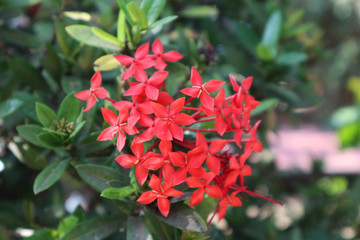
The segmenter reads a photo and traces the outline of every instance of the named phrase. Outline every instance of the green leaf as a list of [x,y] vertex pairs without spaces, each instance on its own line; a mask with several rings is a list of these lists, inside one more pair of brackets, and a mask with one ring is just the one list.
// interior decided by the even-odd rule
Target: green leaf
[[55,150],[59,149],[63,149],[64,147],[60,138],[62,136],[57,135],[53,133],[48,132],[44,132],[37,135],[35,136],[48,148],[50,148]]
[[82,122],[76,125],[74,130],[70,135],[69,137],[70,139],[76,136],[77,133],[81,130],[84,125],[85,125],[86,121],[82,121]]
[[198,215],[196,211],[189,207],[189,206],[182,203],[171,204],[169,215],[165,218],[157,209],[149,208],[147,208],[161,220],[175,227],[185,230],[199,232],[203,232],[207,230],[207,228],[206,224],[202,218]]
[[31,33],[19,30],[10,29],[3,27],[1,28],[0,29],[0,38],[1,38],[3,42],[13,44],[11,45],[16,45],[29,48],[36,48],[41,47],[42,43],[37,36],[33,33]]
[[100,142],[96,140],[100,133],[91,133],[81,141],[81,145],[79,147],[79,152],[86,154],[102,150],[109,147],[113,145],[114,144],[110,141],[100,141]]
[[147,19],[148,19],[150,24],[154,22],[159,16],[163,9],[166,3],[166,0],[145,0],[141,2],[141,7],[147,15]]
[[63,76],[61,80],[61,86],[65,92],[65,93],[70,94],[73,92],[78,92],[82,90],[83,90],[82,84],[81,83],[81,79],[77,78],[74,76]]
[[123,10],[127,21],[129,22],[131,26],[135,26],[136,24],[135,20],[132,18],[129,12],[126,7],[126,6],[129,1],[127,0],[117,0],[118,4],[119,5],[121,10]]
[[105,166],[92,164],[80,164],[75,166],[78,173],[83,180],[95,189],[101,192],[107,188],[112,187],[121,187],[129,185],[129,180],[128,176],[113,168]]
[[126,7],[127,9],[132,18],[133,19],[139,24],[142,29],[146,29],[148,26],[148,22],[146,14],[140,7],[139,8],[135,2],[131,2],[126,5]]
[[73,216],[77,217],[78,221],[78,222],[82,222],[82,221],[86,220],[86,213],[84,209],[83,209],[81,205],[78,205],[74,212],[73,211]]
[[94,65],[94,70],[97,71],[107,71],[120,68],[121,66],[120,62],[114,58],[114,55],[112,54],[107,54],[109,55],[105,55],[95,60]]
[[291,28],[294,25],[302,18],[304,14],[304,10],[302,9],[298,9],[298,10],[291,14],[291,15],[287,20],[285,23],[284,28],[287,29]]
[[62,74],[62,64],[60,58],[59,58],[55,49],[49,42],[48,44],[47,42],[46,47],[47,52],[42,61],[44,68],[50,73],[51,77],[57,81],[60,81]]
[[110,42],[117,45],[120,45],[120,41],[115,37],[99,28],[95,27],[91,27],[91,29],[95,35],[106,41]]
[[81,222],[77,226],[66,233],[60,240],[85,240],[100,239],[104,239],[119,230],[123,224],[123,222],[119,216],[110,216],[108,217],[102,217]]
[[15,78],[17,80],[23,83],[36,89],[40,89],[45,90],[47,89],[46,81],[45,80],[42,76],[39,70],[38,70],[31,65],[24,59],[11,59],[9,62],[9,67]]
[[58,227],[58,233],[60,238],[67,232],[76,226],[79,220],[77,217],[73,216],[69,216],[65,218],[60,222],[60,223]]
[[127,26],[126,23],[126,19],[124,11],[120,9],[119,12],[118,16],[117,29],[117,37],[120,42],[120,46],[123,48],[125,48],[126,36],[126,30]]
[[71,93],[65,97],[60,106],[60,108],[58,114],[58,120],[60,120],[63,118],[70,122],[75,122],[77,118],[80,113],[81,108],[81,104],[79,100]]
[[66,56],[70,56],[72,53],[71,49],[68,43],[68,39],[69,39],[68,35],[65,30],[65,26],[63,22],[61,22],[57,17],[54,22],[54,25],[56,37],[58,43],[62,51]]
[[152,236],[150,234],[144,221],[144,217],[142,216],[129,216],[127,220],[126,237],[127,240],[151,240],[152,238]]
[[281,30],[282,19],[280,10],[278,10],[273,13],[268,20],[265,27],[261,41],[263,45],[264,45],[271,49],[271,51],[276,52],[278,42]]
[[266,111],[278,104],[280,102],[279,99],[275,98],[267,98],[269,99],[262,100],[260,104],[251,112],[251,116],[254,116],[261,113]]
[[32,236],[24,238],[24,240],[56,240],[58,239],[56,235],[57,235],[56,231],[52,229],[39,229],[41,230],[36,230]]
[[91,21],[91,16],[90,14],[86,12],[72,11],[64,11],[63,13],[65,17],[78,21],[79,20],[83,21],[87,21],[87,22]]
[[124,186],[126,187],[118,188],[113,187],[107,188],[101,192],[101,196],[106,198],[113,199],[117,199],[124,198],[130,195],[136,191],[136,189],[131,186]]
[[281,65],[290,66],[294,66],[299,64],[304,61],[306,61],[308,57],[305,53],[301,52],[288,52],[280,54],[279,54],[277,58],[276,57],[276,62]]
[[57,116],[53,110],[44,104],[37,102],[36,103],[36,112],[38,119],[43,126],[50,129],[52,122],[57,120]]
[[360,106],[355,105],[353,106],[348,106],[342,107],[336,110],[332,115],[330,119],[330,122],[332,126],[336,128],[340,128],[347,125],[355,123],[359,121],[360,121]]
[[287,38],[292,37],[307,31],[316,26],[315,25],[313,22],[308,22],[306,23],[291,29],[284,32],[283,37]]
[[247,50],[251,53],[255,55],[256,53],[256,47],[260,40],[260,39],[256,32],[252,29],[246,24],[242,22],[241,22],[236,25],[236,34],[237,38],[244,47]]
[[43,0],[2,0],[0,3],[0,7],[1,11],[3,9],[18,8],[30,6],[41,2]]
[[19,126],[16,128],[20,136],[29,142],[37,146],[44,147],[48,147],[36,137],[37,135],[44,132],[43,128],[37,125],[32,124],[29,124],[25,125]]
[[279,99],[296,106],[300,106],[302,102],[302,100],[298,95],[297,93],[296,93],[291,89],[275,84],[268,84],[266,87],[267,94],[274,96],[277,96]]
[[271,50],[272,49],[268,47],[261,43],[260,42],[257,46],[256,51],[258,58],[263,61],[269,61],[273,60],[276,54],[276,50],[275,52]]
[[0,119],[4,118],[10,115],[16,111],[22,106],[23,102],[17,99],[8,99],[5,101],[0,103]]
[[160,28],[164,25],[169,23],[177,19],[178,17],[179,16],[171,15],[173,16],[169,16],[161,19],[153,23],[150,27],[151,29]]
[[65,28],[68,34],[78,41],[82,43],[86,44],[90,46],[107,49],[114,51],[120,51],[121,49],[119,45],[114,43],[114,42],[103,39],[98,36],[93,32],[92,27],[81,25],[72,25]]
[[66,159],[68,160],[57,160],[52,163],[42,170],[38,176],[36,177],[33,188],[34,193],[37,194],[49,188],[50,187],[59,180],[65,170],[69,164],[70,163],[70,159]]
[[217,17],[218,13],[218,9],[216,7],[205,5],[201,6],[199,6],[189,7],[182,11],[181,15],[185,17],[194,18],[212,18]]

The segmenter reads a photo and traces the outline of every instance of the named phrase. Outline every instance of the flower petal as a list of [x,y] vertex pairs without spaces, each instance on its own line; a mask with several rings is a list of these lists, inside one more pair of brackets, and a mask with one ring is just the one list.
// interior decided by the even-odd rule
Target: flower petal
[[124,146],[126,141],[126,137],[123,133],[119,132],[118,134],[117,141],[117,148],[119,152],[121,152]]
[[156,72],[149,78],[148,82],[152,85],[158,88],[158,89],[160,88],[167,77],[169,72],[167,71],[158,71]]
[[144,58],[148,55],[149,49],[149,43],[146,43],[144,44],[137,49],[135,55],[135,59],[139,60]]
[[151,191],[148,191],[144,193],[137,199],[137,202],[144,204],[149,204],[155,200],[157,199],[157,194]]
[[133,166],[134,166],[137,159],[134,156],[126,154],[125,155],[121,155],[116,158],[115,157],[115,161],[121,165],[121,166],[125,168],[129,168]]
[[97,137],[97,141],[104,141],[113,139],[115,135],[114,133],[116,133],[116,127],[112,126],[110,127],[109,127],[102,131],[101,134]]
[[102,99],[106,98],[106,97],[108,94],[107,90],[104,88],[103,87],[96,89],[94,92],[95,96],[100,99]]
[[210,95],[203,91],[202,93],[201,91],[200,97],[200,101],[203,105],[205,107],[211,111],[213,111],[214,107],[214,100]]
[[156,116],[160,118],[168,118],[169,114],[168,115],[168,110],[163,106],[160,104],[152,102],[152,108]]
[[112,110],[104,108],[101,108],[101,110],[103,117],[105,121],[112,125],[116,125],[117,121],[117,117],[116,115]]
[[148,176],[148,170],[143,167],[142,166],[138,164],[139,165],[136,165],[135,169],[135,173],[136,177],[140,184],[141,185],[143,185],[145,182]]
[[207,82],[204,87],[208,92],[214,92],[220,89],[225,82],[224,81],[216,80],[211,80]]
[[210,153],[214,154],[215,153],[219,152],[220,151],[224,148],[227,143],[227,140],[219,139],[217,139],[213,141],[212,142],[210,145]]
[[172,121],[169,125],[169,129],[171,133],[172,137],[180,141],[183,141],[183,129],[177,124],[173,122]]
[[173,165],[177,167],[184,167],[185,165],[185,157],[186,157],[185,153],[178,151],[176,152],[171,152],[169,153],[170,159]]
[[159,54],[163,53],[164,49],[163,50],[163,45],[160,40],[161,39],[157,39],[153,42],[152,46],[152,50],[154,52],[152,53]]
[[162,173],[163,177],[168,183],[172,183],[174,178],[175,171],[173,167],[170,163],[164,163],[163,167],[162,168]]
[[96,71],[96,73],[92,76],[91,81],[91,88],[94,89],[98,88],[100,87],[102,82],[102,78],[100,72],[101,71]]
[[168,62],[174,62],[178,61],[184,57],[179,53],[175,51],[169,51],[169,52],[162,54],[162,56],[163,60],[164,60]]
[[139,84],[135,84],[128,89],[125,93],[124,96],[128,96],[141,95],[145,93],[145,86],[147,86],[143,83],[137,83]]
[[181,97],[183,98],[180,98],[173,102],[170,106],[170,110],[169,115],[171,116],[175,115],[175,114],[180,112],[183,108],[185,104],[185,97]]
[[221,199],[223,196],[223,194],[219,186],[213,185],[208,185],[205,190],[208,195],[214,198]]
[[196,67],[192,67],[191,71],[191,75],[190,80],[194,87],[195,86],[201,86],[203,83],[202,79],[200,75],[196,69],[194,68]]
[[253,76],[249,77],[243,80],[241,85],[243,89],[247,91],[249,90],[251,86],[253,81],[253,77],[251,77]]
[[157,201],[158,205],[158,207],[163,216],[166,217],[168,216],[170,208],[170,203],[168,199],[163,197],[159,197]]
[[125,55],[114,55],[114,58],[119,61],[122,65],[127,66],[133,63],[134,59],[132,57]]
[[96,103],[96,98],[92,95],[94,94],[91,94],[89,99],[87,103],[86,109],[82,110],[85,112],[91,109]]
[[159,89],[149,84],[147,84],[145,88],[146,96],[150,99],[154,101],[156,101],[158,99],[159,93]]
[[187,174],[187,169],[184,167],[180,168],[175,172],[175,173],[173,177],[174,178],[173,182],[174,180],[174,185],[178,185],[184,182],[185,182]]
[[180,91],[180,92],[184,94],[185,95],[190,96],[194,98],[196,98],[198,95],[201,89],[199,88],[185,88]]
[[134,75],[135,71],[135,65],[133,64],[131,64],[129,68],[124,72],[122,76],[122,80],[124,81],[128,79],[133,75]]
[[173,118],[176,123],[183,126],[189,125],[194,123],[195,121],[196,120],[192,117],[184,113],[180,113],[176,114],[175,118]]
[[190,200],[190,207],[192,207],[196,205],[201,203],[202,199],[203,199],[204,193],[205,192],[203,188],[199,189],[194,192],[193,193]]
[[208,167],[211,171],[217,175],[220,175],[220,162],[218,158],[214,156],[208,156],[206,159],[206,163]]
[[79,99],[84,101],[88,100],[89,96],[91,93],[91,91],[89,90],[84,90],[79,92],[73,95],[75,96],[75,97]]
[[155,62],[155,69],[160,70],[164,70],[166,68],[167,64],[163,61],[161,57],[157,57],[156,61]]
[[161,187],[161,179],[157,176],[154,174],[152,174],[149,184],[150,187],[154,190],[158,192],[162,192]]

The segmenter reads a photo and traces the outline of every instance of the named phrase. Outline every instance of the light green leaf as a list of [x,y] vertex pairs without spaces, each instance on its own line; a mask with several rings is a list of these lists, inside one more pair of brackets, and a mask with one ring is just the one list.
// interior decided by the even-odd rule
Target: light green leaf
[[4,118],[10,115],[16,111],[22,106],[23,102],[17,99],[8,99],[5,101],[0,103],[0,119]]
[[84,125],[85,125],[86,121],[82,121],[82,122],[76,125],[74,130],[70,135],[69,137],[70,139],[76,136],[77,133],[81,130]]
[[87,240],[100,239],[104,239],[119,230],[123,224],[123,220],[118,216],[111,216],[107,217],[103,217],[89,220],[81,222],[74,228],[67,232],[60,240]]
[[284,32],[283,37],[287,38],[292,37],[305,32],[315,27],[315,24],[312,22],[308,22],[301,25],[291,29]]
[[64,118],[69,122],[75,122],[80,113],[81,108],[81,104],[79,100],[73,95],[75,94],[70,94],[65,97],[60,106],[60,108],[58,114],[58,120],[60,120],[63,118]]
[[43,147],[47,147],[47,145],[46,145],[39,140],[36,136],[41,133],[44,132],[43,128],[37,125],[32,124],[29,124],[25,125],[19,126],[16,128],[20,136],[29,142],[37,146]]
[[115,37],[99,28],[95,27],[91,27],[91,29],[95,35],[108,42],[110,42],[117,45],[120,45],[120,41]]
[[276,52],[278,41],[280,36],[282,21],[281,13],[279,9],[273,13],[268,20],[265,27],[261,41],[263,45],[267,46],[271,51]]
[[103,39],[98,36],[93,32],[92,27],[81,25],[72,25],[65,28],[68,34],[78,41],[91,46],[95,47],[108,49],[114,51],[120,51],[121,49],[119,45],[113,43]]
[[125,19],[126,21],[126,19],[124,11],[120,9],[119,12],[118,16],[117,29],[117,37],[120,42],[120,46],[123,48],[125,48],[126,36],[126,29],[127,27]]
[[162,214],[155,210],[151,208],[147,208],[161,220],[175,227],[186,230],[191,231],[199,232],[203,232],[207,230],[207,228],[206,224],[202,218],[198,215],[196,211],[189,207],[189,206],[182,203],[171,204],[169,215],[165,218]]
[[107,54],[109,55],[105,55],[95,60],[94,65],[94,70],[97,71],[107,71],[120,68],[121,66],[120,62],[119,61],[115,59],[113,54]]
[[251,112],[251,116],[254,116],[263,112],[264,112],[278,104],[280,102],[279,99],[275,98],[268,98],[266,99],[261,101],[261,103]]
[[65,218],[64,218],[60,223],[58,227],[58,231],[59,237],[65,236],[64,235],[64,234],[76,226],[79,220],[77,217],[73,216],[69,216]]
[[161,27],[164,25],[169,23],[177,19],[178,17],[179,16],[171,15],[173,16],[169,16],[161,19],[153,23],[150,27],[152,29],[156,28]]
[[52,123],[52,122],[57,120],[57,116],[53,110],[44,104],[37,102],[36,101],[36,106],[35,108],[38,119],[42,125],[46,128],[50,128]]
[[45,229],[36,230],[32,236],[24,238],[24,240],[57,240],[57,233],[56,231],[52,229],[48,229],[44,228]]
[[28,86],[30,85],[32,87],[36,89],[40,89],[45,90],[48,88],[45,80],[42,76],[40,72],[40,71],[35,68],[28,62],[24,59],[19,58],[17,59],[11,59],[9,62],[9,67],[15,78],[20,82],[22,82]]
[[57,160],[52,163],[42,170],[38,176],[36,177],[33,188],[34,193],[37,194],[47,189],[53,185],[54,183],[58,181],[69,164],[70,163],[70,159],[66,159],[68,160]]
[[360,106],[354,105],[355,106],[350,106],[342,107],[336,110],[332,115],[330,119],[330,122],[332,126],[336,128],[340,128],[347,125],[355,123],[360,121]]
[[126,7],[126,5],[127,5],[129,1],[127,0],[117,0],[118,4],[119,5],[121,10],[123,10],[127,21],[129,22],[131,26],[135,26],[136,24],[135,20],[132,17]]
[[131,186],[124,186],[126,187],[118,188],[113,187],[107,188],[101,192],[101,196],[106,198],[113,199],[119,199],[124,198],[130,195],[136,191],[136,189]]
[[298,10],[291,14],[291,15],[287,20],[285,23],[284,28],[287,29],[291,28],[294,25],[302,18],[304,14],[304,10],[302,9],[298,9]]
[[54,47],[49,43],[48,44],[47,42],[46,47],[47,52],[42,61],[42,63],[45,69],[50,73],[51,77],[57,81],[61,81],[60,80],[62,76],[62,63]]
[[279,54],[277,58],[276,57],[276,62],[281,65],[290,66],[294,66],[299,64],[304,61],[306,61],[308,57],[305,53],[301,52],[288,52],[280,54]]
[[150,24],[154,22],[158,18],[164,7],[166,3],[166,0],[143,0],[141,4],[141,8],[144,10],[147,15],[147,19],[148,19]]
[[112,187],[121,187],[129,185],[129,180],[128,176],[113,168],[105,166],[93,164],[82,164],[74,166],[82,179],[91,186],[95,189],[101,192],[107,188]]
[[276,54],[277,53],[271,50],[274,48],[269,48],[269,47],[261,43],[260,42],[257,46],[256,51],[258,58],[263,61],[269,61],[273,60]]
[[54,22],[55,33],[57,41],[62,51],[66,56],[70,56],[72,53],[70,46],[69,48],[68,39],[69,39],[68,35],[65,30],[65,26],[63,22],[61,22],[57,17]]
[[218,13],[218,9],[215,7],[207,5],[198,6],[190,7],[189,7],[182,11],[181,15],[185,17],[194,18],[208,18],[217,17]]
[[90,14],[86,12],[72,11],[64,11],[63,13],[65,17],[78,21],[79,20],[83,21],[87,21],[87,22],[91,21],[91,16]]
[[146,29],[148,26],[148,22],[146,14],[140,7],[139,8],[135,2],[129,2],[126,6],[127,9],[132,18],[133,19],[139,24],[142,29]]

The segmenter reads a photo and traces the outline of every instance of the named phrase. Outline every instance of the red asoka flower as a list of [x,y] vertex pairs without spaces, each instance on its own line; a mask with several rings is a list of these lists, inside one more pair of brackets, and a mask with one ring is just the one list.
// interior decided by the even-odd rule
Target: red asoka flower
[[85,108],[84,112],[90,110],[95,104],[98,98],[101,99],[107,98],[106,97],[108,93],[106,89],[102,87],[100,87],[102,83],[102,79],[101,75],[99,71],[98,71],[92,76],[91,81],[91,85],[90,90],[84,90],[80,92],[75,94],[74,96],[81,100],[85,101],[89,101],[87,103],[86,110]]
[[190,202],[190,207],[194,206],[200,203],[201,203],[202,200],[205,192],[210,196],[214,198],[220,199],[224,196],[219,186],[211,184],[210,184],[216,175],[212,172],[209,172],[204,174],[201,178],[199,177],[194,177],[194,176],[186,178],[186,182],[189,187],[192,188],[199,188],[195,191],[194,191],[191,197]]
[[220,89],[224,82],[219,80],[211,80],[207,82],[204,85],[200,75],[197,70],[193,67],[192,67],[190,80],[193,86],[192,88],[185,88],[180,91],[182,93],[193,98],[199,97],[200,98],[200,102],[202,103],[204,107],[212,111],[214,107],[214,100],[209,93],[211,92],[215,92]]
[[229,196],[227,196],[222,199],[219,203],[219,215],[218,219],[219,221],[225,217],[227,208],[230,206],[235,207],[242,206],[242,203],[239,197],[238,197],[235,195],[239,192],[234,192]]
[[152,50],[154,54],[154,55],[151,56],[154,61],[155,59],[155,68],[158,70],[163,70],[165,69],[167,65],[164,61],[170,62],[174,62],[178,61],[184,57],[179,53],[175,51],[172,51],[165,53],[164,52],[163,46],[160,40],[158,39],[157,39],[153,42],[152,46]]
[[119,114],[117,118],[116,114],[112,111],[110,110],[105,108],[101,108],[102,113],[105,121],[111,125],[111,126],[107,128],[98,136],[97,140],[99,141],[103,141],[110,140],[114,138],[114,136],[117,136],[117,145],[118,151],[122,150],[124,146],[126,141],[126,137],[125,133],[132,135],[138,133],[138,131],[135,127],[131,127],[127,124],[128,114],[129,116],[128,111],[126,107],[119,109]]
[[180,140],[178,141],[183,141],[183,129],[178,125],[190,125],[196,121],[190,116],[184,113],[179,113],[183,108],[185,104],[185,98],[180,98],[175,101],[170,105],[170,109],[167,107],[165,107],[160,104],[153,102],[152,105],[156,117],[155,122],[155,135],[159,137],[162,140],[171,140],[174,138]]
[[145,78],[146,74],[147,73],[143,70],[145,69],[153,67],[155,63],[154,62],[150,57],[148,54],[149,50],[149,43],[146,43],[141,46],[136,50],[134,59],[132,57],[125,55],[114,55],[114,56],[122,65],[126,66],[130,65],[130,67],[123,73],[122,78],[123,81],[128,79],[129,78],[134,75],[134,76],[136,80],[143,79]]
[[249,156],[250,155],[252,151],[259,152],[263,151],[262,150],[262,144],[257,138],[257,129],[259,125],[261,122],[261,120],[259,120],[250,131],[250,135],[249,142],[247,142],[245,146],[244,153],[249,152],[250,152]]
[[[175,170],[172,164],[171,163],[170,155],[172,150],[172,145],[171,141],[161,141],[159,145],[159,148],[162,156],[164,160],[164,163],[161,170],[163,178],[169,183],[173,182],[174,178]],[[174,185],[179,185],[175,183],[174,181]]]
[[167,217],[170,209],[170,202],[167,197],[175,197],[183,195],[183,193],[179,191],[172,188],[174,184],[170,183],[166,182],[166,181],[162,183],[160,178],[153,174],[151,177],[149,185],[153,190],[151,191],[144,192],[137,200],[137,202],[144,204],[149,204],[156,200],[157,198],[157,204],[159,209],[163,216]]
[[[146,169],[156,170],[161,167],[162,163],[159,164],[158,159],[161,158],[161,155],[156,153],[150,152],[144,154],[144,148],[143,143],[137,143],[136,138],[136,136],[131,145],[131,150],[134,155],[135,156],[127,154],[121,155],[114,159],[124,168],[129,168],[135,166],[136,164],[135,170],[135,174],[137,179],[142,186],[146,180],[148,176],[148,170]],[[147,161],[151,163],[151,166],[144,164]]]
[[147,75],[141,76],[141,78],[137,79],[140,83],[132,83],[131,86],[124,95],[125,96],[135,96],[140,95],[140,96],[145,94],[148,98],[154,101],[158,99],[159,94],[159,90],[161,87],[169,72],[165,71],[157,71],[148,79]]
[[222,150],[227,143],[227,140],[217,139],[212,141],[209,148],[205,137],[199,132],[197,132],[196,146],[202,148],[197,148],[189,152],[190,158],[191,163],[189,164],[191,168],[196,168],[200,167],[203,163],[206,158],[206,163],[208,167],[211,171],[217,175],[221,174],[220,173],[220,165],[221,167],[220,161],[214,154]]
[[225,182],[225,186],[229,186],[235,184],[237,180],[238,179],[239,179],[240,185],[243,186],[244,186],[243,181],[244,183],[243,178],[245,176],[251,176],[252,172],[250,167],[249,165],[245,165],[246,158],[240,155],[239,160],[234,157],[231,157],[230,160],[230,165],[229,169],[231,169],[231,170],[227,175]]

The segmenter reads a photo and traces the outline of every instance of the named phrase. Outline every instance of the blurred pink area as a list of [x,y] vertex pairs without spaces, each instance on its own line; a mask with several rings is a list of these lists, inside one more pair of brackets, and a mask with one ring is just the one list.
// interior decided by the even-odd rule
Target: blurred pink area
[[302,126],[298,129],[280,129],[276,134],[272,132],[268,132],[268,139],[271,146],[271,150],[275,156],[275,165],[280,171],[284,171],[308,173],[312,170],[313,161],[322,161],[324,173],[331,174],[353,174],[360,173],[360,149],[350,149],[340,150],[339,142],[336,133],[328,130],[322,130],[313,126],[305,125],[307,126]]

